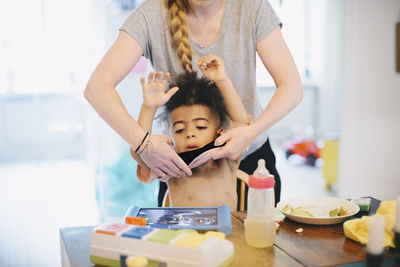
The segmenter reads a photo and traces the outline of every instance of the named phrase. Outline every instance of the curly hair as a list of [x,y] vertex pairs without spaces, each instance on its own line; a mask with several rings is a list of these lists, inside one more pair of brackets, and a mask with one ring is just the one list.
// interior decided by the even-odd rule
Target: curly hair
[[220,92],[215,83],[204,77],[200,78],[197,76],[197,72],[186,72],[181,74],[170,84],[169,88],[178,87],[179,89],[164,106],[165,111],[158,117],[163,121],[168,122],[170,113],[175,109],[182,106],[201,105],[209,107],[213,115],[219,120],[220,126],[226,126],[228,119],[228,112],[223,97]]

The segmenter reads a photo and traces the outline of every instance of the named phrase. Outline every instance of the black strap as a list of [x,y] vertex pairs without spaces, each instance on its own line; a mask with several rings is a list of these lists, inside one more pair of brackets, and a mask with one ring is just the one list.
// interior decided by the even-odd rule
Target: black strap
[[217,146],[214,145],[214,141],[213,141],[208,144],[204,146],[201,148],[184,152],[178,154],[187,165],[188,165],[198,156],[206,151],[217,147],[221,147],[225,145],[225,143],[221,145]]

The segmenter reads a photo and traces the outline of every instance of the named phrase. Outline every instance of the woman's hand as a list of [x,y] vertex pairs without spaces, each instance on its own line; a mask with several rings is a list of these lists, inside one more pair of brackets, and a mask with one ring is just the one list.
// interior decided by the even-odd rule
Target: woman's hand
[[167,176],[180,178],[180,177],[193,175],[190,169],[186,164],[177,154],[172,148],[172,142],[171,138],[166,135],[151,135],[149,142],[145,148],[143,152],[140,153],[140,156],[156,177],[150,177],[159,179],[166,178]]
[[225,143],[227,144],[222,147],[218,152],[213,158],[215,160],[223,158],[227,158],[232,160],[236,160],[243,152],[247,151],[249,146],[255,137],[253,136],[252,132],[249,128],[249,126],[244,126],[242,127],[238,127],[222,132],[220,136],[215,140],[215,145],[221,145]]
[[173,87],[167,92],[165,92],[166,85],[170,75],[169,73],[164,74],[163,72],[151,72],[148,76],[148,83],[146,83],[144,76],[140,79],[142,87],[143,93],[143,105],[149,108],[156,108],[165,104],[172,96],[174,94],[178,91],[178,87]]
[[206,78],[216,83],[220,82],[226,79],[227,77],[226,71],[225,69],[224,62],[218,57],[214,55],[208,55],[200,58],[196,63],[199,68],[202,72]]

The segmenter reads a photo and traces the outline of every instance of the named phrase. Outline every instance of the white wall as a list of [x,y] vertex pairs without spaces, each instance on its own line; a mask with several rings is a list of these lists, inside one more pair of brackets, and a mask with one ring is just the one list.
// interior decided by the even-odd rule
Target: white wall
[[[282,140],[294,135],[312,135],[316,138],[322,138],[333,132],[337,132],[339,127],[339,92],[342,85],[342,47],[343,27],[342,23],[343,11],[343,0],[317,0],[285,1],[280,5],[278,1],[270,1],[283,24],[282,32],[295,61],[301,76],[304,87],[304,98],[298,107],[269,130],[270,138],[277,140]],[[263,105],[269,102],[274,92],[273,88],[274,84],[272,79],[259,59],[257,66],[257,84],[261,87],[260,98]],[[309,131],[311,126],[313,131]]]
[[400,73],[395,73],[395,24],[400,21],[400,1],[396,0],[352,0],[343,2],[344,13],[343,86],[341,94],[340,150],[339,155],[339,183],[338,192],[341,197],[360,196],[373,196],[385,200],[393,199],[400,194]]
[[[107,51],[115,41],[119,33],[119,29],[127,17],[131,14],[131,10],[126,11],[121,9],[119,5],[119,1],[114,1],[103,0],[99,1],[94,1],[94,10],[92,20],[92,45],[93,49],[90,56],[94,64],[90,69],[92,72],[96,66]],[[88,104],[87,106],[89,109],[88,122],[91,122],[89,133],[88,143],[90,154],[90,160],[96,167],[105,165],[117,161],[121,156],[121,154],[128,151],[129,147],[127,143],[107,124],[99,116]],[[131,72],[119,85],[117,89],[122,101],[133,118],[137,118],[138,116],[142,99],[140,81],[140,75]]]
[[[310,62],[315,64],[310,65],[310,72],[315,74],[314,81],[320,87],[317,106],[318,116],[316,126],[316,137],[325,137],[332,133],[338,131],[340,122],[339,114],[340,108],[340,89],[342,86],[343,75],[342,70],[343,63],[342,59],[343,49],[342,45],[343,41],[343,1],[335,0],[336,1],[327,0],[323,1],[317,0],[312,0],[311,5],[318,7],[317,2],[321,2],[319,4],[322,15],[312,14],[311,28],[317,34],[311,34],[310,38],[315,41],[309,42],[315,46],[310,50]],[[315,13],[319,13],[317,9]],[[322,21],[325,23],[318,23]]]

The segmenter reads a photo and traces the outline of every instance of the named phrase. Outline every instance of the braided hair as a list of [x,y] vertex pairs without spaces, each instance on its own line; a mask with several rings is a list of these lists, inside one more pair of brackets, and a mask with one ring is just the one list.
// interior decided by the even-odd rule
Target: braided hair
[[173,44],[180,59],[184,69],[187,72],[193,72],[192,63],[192,54],[195,54],[191,47],[190,39],[188,38],[189,32],[187,24],[187,13],[189,6],[187,0],[165,0],[165,3],[168,10],[169,22],[170,30]]

